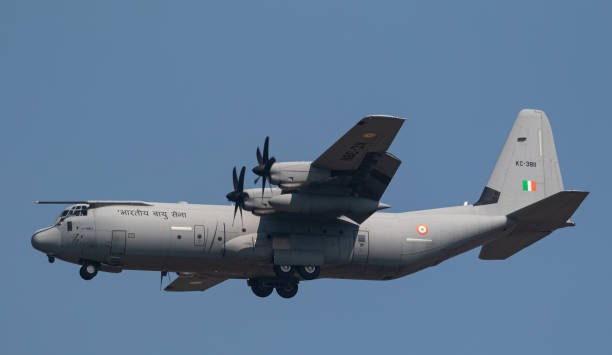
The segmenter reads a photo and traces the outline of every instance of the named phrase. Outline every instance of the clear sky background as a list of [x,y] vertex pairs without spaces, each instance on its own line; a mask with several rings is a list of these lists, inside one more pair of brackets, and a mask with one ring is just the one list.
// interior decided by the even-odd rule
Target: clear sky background
[[[611,5],[604,1],[138,1],[54,1],[2,0],[0,6],[0,134],[2,243],[0,301],[0,352],[7,354],[191,354],[281,353],[300,354],[454,353],[461,354],[612,354],[610,342],[612,308],[610,214],[610,117],[612,70]],[[362,117],[376,112],[408,118],[390,150],[404,161],[382,200],[395,212],[455,205],[476,201],[489,176],[518,111],[524,107],[546,110],[555,133],[566,188],[593,192],[574,216],[577,228],[561,230],[505,262],[480,261],[477,249],[408,277],[392,281],[319,280],[300,284],[300,293],[292,300],[255,297],[242,280],[228,281],[204,293],[160,293],[158,272],[127,271],[117,275],[101,273],[90,283],[79,279],[78,266],[59,261],[52,265],[29,244],[32,232],[53,222],[64,206],[34,206],[34,199],[121,199],[222,204],[231,186],[231,167],[255,164],[255,149],[270,134],[272,152],[280,161],[313,160]]]

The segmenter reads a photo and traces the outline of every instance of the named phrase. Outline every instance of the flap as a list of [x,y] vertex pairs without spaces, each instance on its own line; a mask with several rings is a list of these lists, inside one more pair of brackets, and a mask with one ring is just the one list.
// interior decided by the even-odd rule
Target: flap
[[364,175],[366,176],[357,188],[359,195],[376,201],[380,200],[390,182],[395,174],[401,163],[401,161],[389,153],[385,153],[377,159],[375,167]]
[[313,162],[313,166],[334,171],[349,171],[358,169],[362,161],[367,153],[384,153],[388,149],[403,123],[404,119],[391,116],[380,116],[370,116],[362,119],[342,137]]
[[201,275],[193,274],[182,274],[164,289],[166,291],[180,292],[185,291],[204,291],[215,286],[220,283],[228,279],[218,278],[213,278]]

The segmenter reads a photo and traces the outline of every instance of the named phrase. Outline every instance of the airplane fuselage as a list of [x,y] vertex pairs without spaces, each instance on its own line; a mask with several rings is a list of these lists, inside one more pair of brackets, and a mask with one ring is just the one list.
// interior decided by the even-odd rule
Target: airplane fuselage
[[273,276],[271,264],[308,265],[321,265],[321,277],[336,278],[382,280],[397,278],[419,270],[481,245],[487,241],[499,237],[509,225],[506,216],[491,216],[482,213],[482,207],[463,206],[405,213],[376,213],[360,225],[341,219],[293,218],[287,215],[257,216],[245,214],[243,224],[239,219],[233,220],[233,208],[229,206],[186,204],[151,203],[151,206],[113,206],[90,208],[87,215],[68,216],[61,223],[37,233],[59,233],[59,244],[48,255],[74,263],[93,262],[100,263],[102,271],[139,270],[153,270],[175,272],[191,272],[223,278],[247,278]]

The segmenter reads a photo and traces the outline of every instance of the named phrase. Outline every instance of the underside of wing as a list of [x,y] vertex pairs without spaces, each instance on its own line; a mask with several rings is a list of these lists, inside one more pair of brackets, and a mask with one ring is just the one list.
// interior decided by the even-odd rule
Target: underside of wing
[[391,116],[386,116],[378,115],[376,116],[370,116],[362,119],[357,124],[313,162],[313,166],[334,171],[350,171],[357,170],[368,153],[377,153],[381,154],[386,152],[405,120],[403,119]]
[[[380,200],[383,194],[401,163],[402,162],[390,153],[370,153],[363,162],[359,169],[353,174],[351,183],[354,193],[360,196],[377,201]],[[371,164],[366,161],[372,159]]]
[[221,278],[213,278],[206,276],[195,274],[182,274],[164,289],[166,291],[178,292],[195,291],[204,291],[215,286],[220,283],[227,279]]

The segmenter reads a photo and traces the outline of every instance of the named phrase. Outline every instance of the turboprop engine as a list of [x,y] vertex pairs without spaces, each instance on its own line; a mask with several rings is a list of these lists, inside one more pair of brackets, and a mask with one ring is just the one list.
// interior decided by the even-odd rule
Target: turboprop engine
[[258,188],[244,190],[246,197],[244,201],[244,210],[250,211],[254,214],[259,216],[264,215],[275,213],[276,211],[269,203],[270,199],[275,196],[281,195],[282,190],[278,188],[267,189],[266,188],[262,196],[262,191]]
[[281,163],[275,163],[270,170],[270,179],[271,183],[279,186],[284,190],[296,189],[306,185],[328,181],[332,176],[330,170],[313,167],[311,162],[285,162]]

